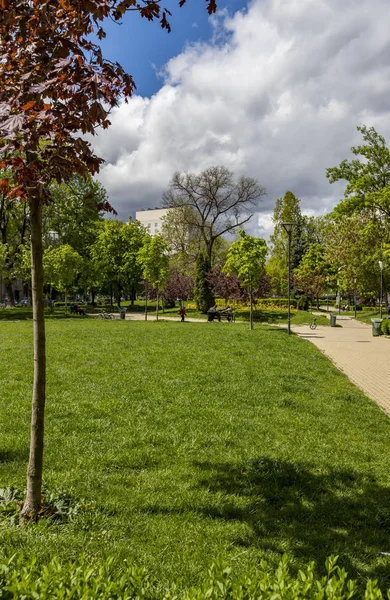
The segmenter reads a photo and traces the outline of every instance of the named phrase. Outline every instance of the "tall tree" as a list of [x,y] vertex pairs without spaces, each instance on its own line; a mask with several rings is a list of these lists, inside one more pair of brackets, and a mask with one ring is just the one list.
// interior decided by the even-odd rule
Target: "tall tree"
[[227,260],[223,270],[228,274],[234,273],[239,279],[241,284],[248,294],[250,302],[250,329],[253,329],[253,299],[255,291],[259,285],[264,274],[264,268],[267,251],[266,243],[263,239],[254,237],[247,234],[242,230],[238,230],[238,237],[231,245],[228,251]]
[[294,272],[294,281],[297,288],[302,291],[312,299],[317,300],[317,307],[319,296],[324,293],[327,287],[327,279],[332,273],[331,265],[326,261],[325,248],[322,244],[312,244],[303,257],[299,267]]
[[175,173],[168,189],[163,196],[163,203],[166,208],[187,209],[183,214],[184,221],[191,230],[198,231],[204,243],[204,250],[211,264],[213,260],[213,252],[216,240],[227,233],[233,232],[250,220],[253,215],[253,211],[259,199],[266,194],[265,189],[259,186],[257,180],[245,177],[241,177],[235,180],[232,172],[221,166],[209,168],[199,174],[185,173]]
[[[32,283],[34,326],[34,372],[30,453],[27,481],[27,492],[21,515],[23,519],[36,518],[40,509],[42,480],[46,375],[43,278],[42,206],[50,200],[49,186],[52,181],[67,181],[76,173],[84,176],[97,172],[102,162],[85,139],[80,136],[81,132],[94,135],[96,128],[110,126],[108,114],[122,96],[126,98],[132,94],[134,81],[119,64],[104,59],[100,47],[91,40],[91,34],[96,34],[99,40],[106,36],[101,22],[108,18],[118,22],[127,11],[135,11],[149,20],[159,18],[163,28],[169,29],[165,11],[161,9],[158,1],[143,0],[135,4],[132,0],[1,0],[0,27],[1,60],[0,65],[0,138],[4,140],[0,168],[10,169],[12,183],[7,189],[7,197],[29,202],[31,230]],[[215,0],[209,0],[207,4],[210,13],[215,11]]]
[[155,235],[152,237],[146,236],[144,244],[138,253],[138,261],[142,268],[144,279],[150,283],[156,291],[157,295],[156,308],[156,318],[158,321],[159,301],[159,295],[161,291],[167,283],[169,276],[169,254],[170,248],[168,244],[161,235]]
[[91,249],[92,263],[93,263],[92,274],[100,270],[106,289],[114,290],[119,307],[122,290],[134,291],[142,277],[142,270],[137,259],[139,251],[143,246],[148,236],[143,226],[137,221],[125,223],[120,220],[106,220],[100,225],[100,232],[97,236],[94,244]]
[[44,270],[44,281],[49,284],[59,291],[65,293],[65,302],[67,305],[67,297],[70,289],[74,289],[76,280],[82,269],[83,264],[83,260],[79,253],[68,244],[61,244],[47,248],[44,252],[43,260]]
[[360,158],[355,158],[351,161],[343,160],[338,167],[327,168],[326,175],[330,182],[345,181],[346,185],[344,199],[336,208],[336,213],[342,215],[363,214],[370,217],[377,216],[388,221],[390,217],[390,153],[384,137],[377,133],[373,127],[368,128],[364,125],[356,128],[363,135],[363,144],[351,147],[352,154]]
[[194,288],[194,299],[198,310],[205,314],[215,303],[215,298],[212,292],[208,279],[208,275],[211,268],[210,258],[204,253],[200,252],[197,257],[196,264],[196,268]]
[[69,181],[60,184],[53,182],[50,186],[50,192],[51,202],[44,208],[44,228],[45,234],[53,230],[58,236],[58,241],[63,244],[69,244],[83,257],[90,258],[90,249],[95,240],[97,232],[96,225],[102,221],[107,204],[107,193],[103,186],[90,175],[84,178],[76,174]]

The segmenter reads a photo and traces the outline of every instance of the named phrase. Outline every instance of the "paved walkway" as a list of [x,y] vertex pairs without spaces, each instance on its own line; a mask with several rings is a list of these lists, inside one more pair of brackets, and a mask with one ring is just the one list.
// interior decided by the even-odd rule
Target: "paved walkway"
[[368,396],[378,403],[386,413],[390,416],[390,339],[383,337],[372,337],[372,326],[360,322],[350,317],[341,315],[337,317],[337,323],[342,327],[329,327],[319,326],[312,332],[307,325],[301,326],[292,326],[292,330],[299,336],[312,342],[342,371],[347,375],[349,379],[365,392]]

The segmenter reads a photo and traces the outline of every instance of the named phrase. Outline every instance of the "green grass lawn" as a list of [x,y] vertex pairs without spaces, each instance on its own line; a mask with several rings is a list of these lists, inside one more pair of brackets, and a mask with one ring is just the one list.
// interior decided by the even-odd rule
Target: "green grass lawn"
[[[44,522],[24,528],[0,523],[0,551],[35,554],[41,562],[57,554],[64,560],[86,554],[98,561],[111,554],[119,561],[133,559],[164,582],[176,580],[185,587],[202,579],[213,560],[219,559],[239,572],[264,557],[275,564],[286,551],[298,567],[313,558],[321,569],[327,554],[340,554],[339,563],[357,578],[378,577],[383,585],[389,585],[389,558],[378,553],[390,551],[390,516],[389,419],[338,371],[313,345],[274,327],[260,326],[251,332],[245,327],[222,323],[215,327],[202,323],[72,320],[47,321],[48,363],[48,387],[45,460],[45,484],[49,490],[61,489],[96,506],[65,526]],[[24,487],[28,450],[30,402],[32,378],[32,322],[0,322],[2,357],[0,364],[0,487]]]

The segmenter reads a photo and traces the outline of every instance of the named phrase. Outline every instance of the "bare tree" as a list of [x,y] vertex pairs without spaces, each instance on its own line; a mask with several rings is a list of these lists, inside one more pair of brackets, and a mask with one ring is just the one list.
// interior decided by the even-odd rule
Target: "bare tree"
[[163,205],[168,208],[176,208],[185,207],[189,208],[183,214],[188,227],[199,231],[202,240],[208,257],[212,261],[215,241],[221,236],[243,226],[253,215],[253,210],[260,198],[266,194],[265,188],[260,187],[256,179],[241,177],[235,180],[233,173],[224,167],[218,166],[208,168],[199,174],[185,173],[175,173],[168,189],[163,195]]

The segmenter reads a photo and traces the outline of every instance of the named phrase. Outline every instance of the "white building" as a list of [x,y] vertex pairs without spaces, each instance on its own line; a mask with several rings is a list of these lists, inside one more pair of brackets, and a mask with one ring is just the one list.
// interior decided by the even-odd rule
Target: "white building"
[[150,235],[153,236],[161,233],[162,229],[162,218],[165,217],[169,209],[165,209],[163,208],[159,209],[155,208],[156,209],[149,209],[142,211],[136,211],[136,218],[147,230]]

